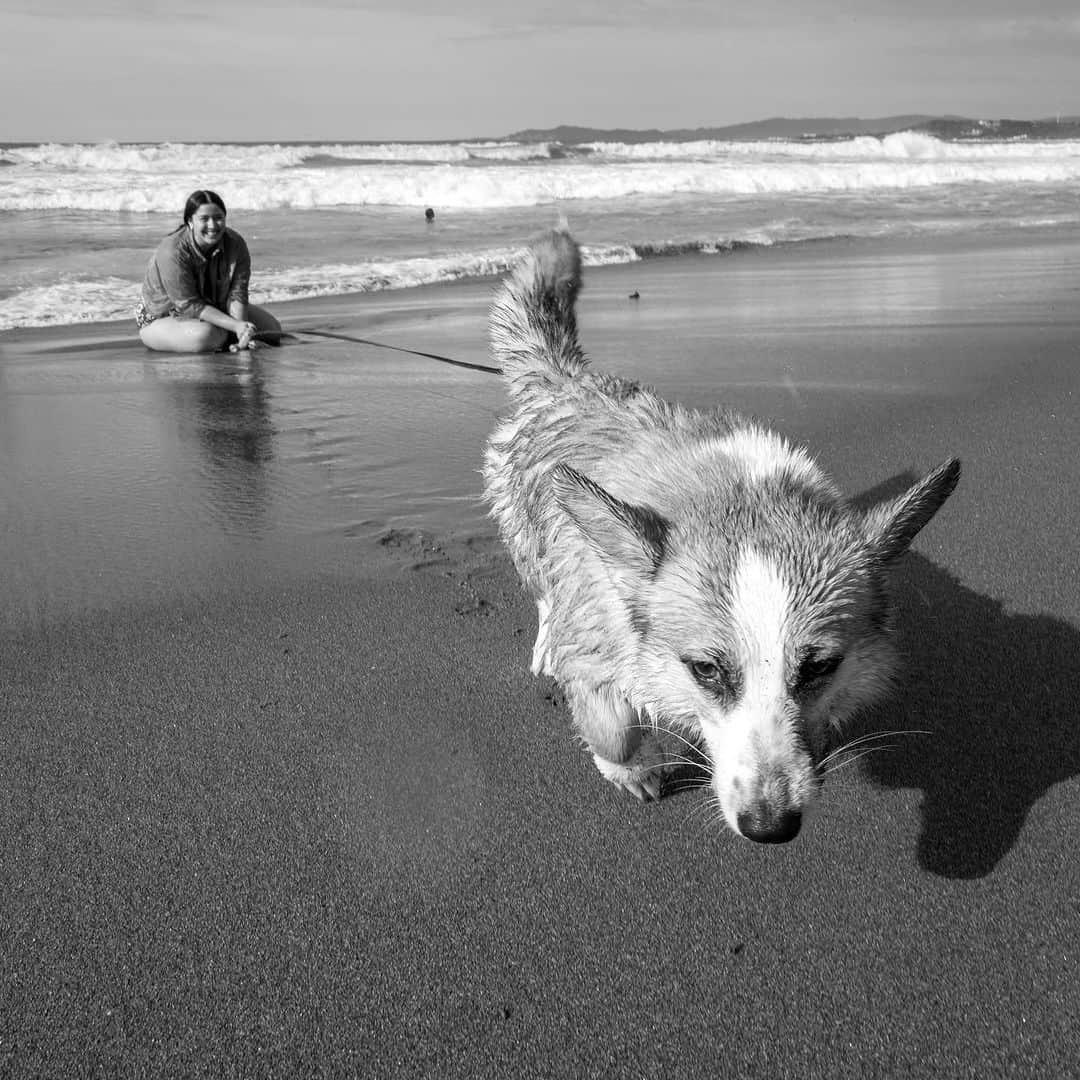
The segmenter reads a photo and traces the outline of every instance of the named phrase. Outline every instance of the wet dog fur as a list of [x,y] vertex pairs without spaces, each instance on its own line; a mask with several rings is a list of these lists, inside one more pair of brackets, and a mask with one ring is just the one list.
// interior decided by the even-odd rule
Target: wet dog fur
[[959,461],[949,459],[897,497],[865,512],[851,506],[805,451],[754,420],[726,411],[699,412],[670,403],[636,383],[591,371],[578,340],[574,306],[581,282],[580,249],[565,230],[544,236],[499,287],[491,312],[491,340],[513,407],[490,437],[484,463],[485,491],[493,518],[540,615],[532,671],[553,676],[565,692],[575,726],[604,777],[642,799],[658,798],[665,770],[680,757],[679,740],[695,743],[707,758],[711,789],[728,825],[751,840],[780,843],[793,838],[821,782],[822,765],[844,721],[888,692],[896,667],[889,582],[891,568],[951,493],[959,478]]

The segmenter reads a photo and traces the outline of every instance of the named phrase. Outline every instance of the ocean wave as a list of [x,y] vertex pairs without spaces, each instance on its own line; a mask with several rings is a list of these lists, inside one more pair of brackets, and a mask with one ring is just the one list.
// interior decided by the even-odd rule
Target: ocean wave
[[47,326],[106,321],[133,316],[133,310],[139,298],[139,284],[125,279],[109,277],[96,280],[68,278],[49,284],[24,288],[0,300],[0,331],[21,327]]
[[[522,248],[506,248],[434,258],[420,258],[261,269],[251,287],[252,302],[269,303],[324,296],[411,288],[503,273],[524,255]],[[66,277],[56,282],[23,288],[0,300],[0,330],[24,327],[107,321],[130,317],[140,294],[140,282],[116,277],[93,279]]]
[[[272,304],[301,299],[411,288],[503,274],[525,255],[524,247],[505,247],[442,256],[262,269],[251,285],[252,302]],[[85,279],[67,277],[54,283],[24,288],[0,300],[0,329],[109,321],[131,317],[139,296],[140,282],[116,277]],[[617,265],[670,256],[727,254],[772,246],[778,240],[764,231],[749,237],[644,243],[587,244],[582,247],[583,263],[593,267]]]
[[595,158],[607,162],[771,160],[777,158],[812,161],[882,160],[967,161],[1080,158],[1080,141],[1066,139],[949,141],[921,132],[896,132],[886,136],[864,135],[844,139],[728,141],[719,139],[641,143],[588,143],[568,145],[543,141],[522,144],[512,140],[464,141],[457,143],[277,143],[254,144],[202,143],[51,143],[2,147],[0,162],[89,172],[178,173],[230,171],[256,167],[266,171],[303,165],[378,164],[460,164],[471,161],[510,162],[542,162]]
[[466,148],[469,158],[474,161],[491,162],[509,162],[546,161],[568,156],[566,150],[559,145],[546,142],[538,143],[502,143],[468,144]]
[[991,141],[956,142],[944,140],[922,132],[906,131],[880,136],[858,136],[846,139],[807,141],[776,140],[734,141],[703,140],[684,142],[651,142],[635,144],[598,142],[582,144],[604,161],[757,160],[800,160],[819,162],[882,161],[1001,162],[1005,161],[1074,159],[1080,156],[1080,142],[1067,140],[1043,141]]
[[461,164],[472,160],[489,161],[523,161],[551,159],[553,144],[502,142],[420,143],[331,143],[309,144],[281,143],[253,144],[182,143],[128,143],[104,142],[89,144],[50,143],[6,147],[0,154],[0,161],[10,164],[53,168],[75,172],[186,173],[201,171],[210,173],[257,168],[267,170],[303,167],[337,167],[353,164]]
[[190,191],[204,185],[209,174],[231,209],[258,210],[383,207],[482,210],[546,205],[578,200],[624,200],[638,196],[658,198],[680,195],[701,195],[728,198],[771,195],[811,195],[836,192],[892,192],[947,185],[1073,184],[1080,179],[1080,150],[1072,153],[931,158],[923,156],[868,157],[773,160],[735,155],[725,160],[596,162],[547,159],[541,164],[507,160],[485,165],[476,162],[435,166],[401,163],[367,164],[318,169],[295,159],[285,170],[264,169],[251,162],[230,171],[203,166],[196,172],[90,170],[82,171],[5,169],[0,184],[0,210],[59,210],[175,213]]
[[[434,256],[261,269],[251,285],[252,302],[270,304],[321,297],[412,288],[501,275],[521,260],[526,248],[514,246]],[[780,246],[927,233],[946,235],[972,227],[957,221],[935,221],[901,227],[883,222],[869,222],[844,230],[823,228],[815,229],[782,220],[730,237],[700,237],[692,239],[582,245],[583,262],[587,267],[611,266],[679,256],[731,256]],[[16,328],[107,321],[130,318],[139,297],[139,282],[113,276],[102,279],[67,277],[54,283],[23,288],[0,300],[0,331]],[[1016,223],[1019,228],[1059,224],[1056,219],[1032,219]]]
[[539,143],[535,144],[469,144],[432,146],[414,145],[366,147],[322,148],[303,157],[294,167],[334,169],[351,166],[378,165],[407,165],[426,166],[478,164],[483,165],[551,161],[569,156],[556,144]]
[[[474,252],[460,252],[437,257],[419,257],[261,270],[251,286],[252,302],[269,303],[326,296],[411,288],[472,278],[500,276],[525,255],[524,247],[506,247]],[[24,288],[0,300],[0,331],[20,327],[107,321],[129,317],[139,298],[140,282],[112,276],[102,279],[82,279],[67,276],[56,282]],[[583,260],[586,265],[598,266],[637,261],[641,257],[631,245],[583,245]]]
[[309,147],[274,144],[247,145],[179,143],[170,142],[137,144],[104,142],[95,144],[63,144],[55,143],[9,148],[4,152],[12,162],[42,170],[52,169],[69,173],[120,173],[160,175],[204,170],[208,173],[256,168],[278,169],[297,165],[313,150]]

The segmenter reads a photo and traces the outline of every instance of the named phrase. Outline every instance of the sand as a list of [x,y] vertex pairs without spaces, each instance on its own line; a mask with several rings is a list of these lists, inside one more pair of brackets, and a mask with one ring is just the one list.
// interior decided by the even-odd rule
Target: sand
[[[589,274],[581,333],[597,364],[648,379],[689,402],[732,401],[810,443],[845,489],[868,496],[954,452],[965,461],[961,486],[905,562],[899,585],[907,673],[896,701],[873,718],[872,728],[926,730],[835,774],[798,840],[780,848],[757,847],[724,831],[701,791],[690,788],[643,807],[601,782],[571,735],[558,687],[527,672],[535,615],[479,513],[423,511],[399,522],[364,500],[348,462],[375,449],[346,440],[336,462],[312,464],[295,444],[315,393],[328,431],[362,399],[417,409],[425,437],[405,475],[431,473],[440,495],[468,492],[499,391],[497,379],[367,359],[364,376],[348,375],[335,345],[299,346],[268,384],[265,409],[234,432],[216,414],[196,472],[185,454],[146,456],[126,475],[109,445],[156,447],[166,438],[146,417],[206,417],[206,399],[175,386],[241,386],[241,373],[189,365],[160,392],[161,373],[111,327],[11,333],[0,340],[0,447],[6,455],[4,624],[0,638],[0,1071],[6,1075],[806,1077],[1067,1075],[1075,1068],[1080,914],[1080,734],[1080,589],[1076,569],[1080,243],[1067,238],[1026,245],[842,245],[729,259],[679,259]],[[483,362],[486,282],[418,293],[296,304],[285,324],[326,325]],[[274,497],[235,506],[249,472],[212,472],[226,431],[258,462],[267,416],[275,455],[260,473]],[[55,477],[78,464],[80,444],[101,464],[78,475],[92,490],[65,516],[54,506],[73,496]],[[402,384],[456,395],[454,405],[401,405]],[[186,509],[171,516],[150,482],[159,466]],[[30,428],[67,414],[72,435],[28,442]],[[229,514],[181,497],[217,485],[228,494]],[[402,450],[388,444],[362,475],[374,478]],[[87,409],[109,426],[109,438],[90,443]]]

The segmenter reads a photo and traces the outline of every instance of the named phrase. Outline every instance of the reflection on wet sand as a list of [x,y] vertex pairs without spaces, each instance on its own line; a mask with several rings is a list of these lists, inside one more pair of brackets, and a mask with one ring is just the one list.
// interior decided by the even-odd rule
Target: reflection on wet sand
[[272,419],[272,397],[268,384],[273,368],[253,357],[241,371],[223,369],[218,357],[200,358],[201,371],[193,377],[169,377],[168,369],[156,368],[155,377],[164,384],[173,423],[181,441],[197,449],[193,479],[201,489],[200,501],[210,519],[228,531],[258,537],[267,527],[273,496],[273,482],[269,470],[274,457],[275,428]]

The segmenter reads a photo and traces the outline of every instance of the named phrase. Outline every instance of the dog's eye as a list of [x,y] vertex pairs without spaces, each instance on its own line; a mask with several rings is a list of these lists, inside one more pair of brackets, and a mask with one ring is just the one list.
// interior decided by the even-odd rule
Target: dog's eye
[[712,660],[688,660],[687,664],[695,680],[704,687],[729,693],[734,690],[734,681],[729,671],[722,664]]
[[842,655],[835,654],[822,656],[812,656],[805,659],[799,667],[799,681],[803,684],[814,682],[826,678],[834,673],[840,665],[843,659]]

